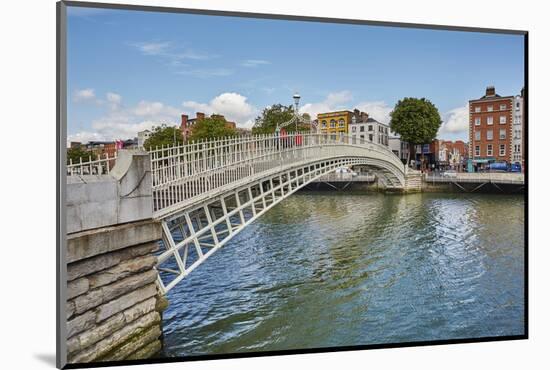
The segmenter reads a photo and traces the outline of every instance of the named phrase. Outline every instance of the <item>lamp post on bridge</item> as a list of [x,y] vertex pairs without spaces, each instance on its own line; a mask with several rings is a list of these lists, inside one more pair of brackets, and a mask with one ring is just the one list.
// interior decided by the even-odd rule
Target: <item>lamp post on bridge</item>
[[297,118],[296,121],[295,126],[295,130],[297,131],[299,110],[299,103],[301,96],[297,93],[296,92],[293,96],[293,97],[295,104],[295,114]]

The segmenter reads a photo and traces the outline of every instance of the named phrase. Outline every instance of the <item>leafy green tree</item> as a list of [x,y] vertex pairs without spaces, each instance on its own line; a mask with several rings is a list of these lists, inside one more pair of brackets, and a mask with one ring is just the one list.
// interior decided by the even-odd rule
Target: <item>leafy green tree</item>
[[189,139],[194,141],[201,139],[206,139],[236,135],[236,129],[226,126],[226,120],[217,116],[213,116],[215,117],[210,117],[199,120],[193,127]]
[[72,164],[76,163],[80,163],[80,158],[82,158],[82,162],[88,162],[91,156],[93,161],[95,158],[95,156],[89,152],[83,149],[79,146],[80,147],[75,147],[67,149],[67,163],[68,165],[72,159]]
[[[255,119],[255,123],[252,129],[252,134],[267,134],[274,133],[278,124],[281,124],[290,120],[294,115],[294,109],[293,105],[287,106],[280,104],[276,104],[269,107],[266,107],[259,116]],[[309,121],[310,117],[306,112],[302,117],[302,121],[298,125],[298,131],[309,130],[309,125],[304,124],[303,121]],[[285,127],[285,131],[291,132],[296,130],[296,126],[294,123]]]
[[[437,133],[442,123],[440,115],[435,105],[425,98],[412,98],[408,97],[398,101],[390,115],[391,116],[390,127],[392,131],[400,135],[401,140],[409,143],[409,148],[414,145],[429,143],[436,138]],[[407,166],[410,160],[410,149],[407,160]]]
[[181,129],[179,127],[169,126],[163,124],[159,126],[153,127],[151,135],[144,143],[144,148],[148,150],[163,146],[171,146],[181,144],[183,140]]

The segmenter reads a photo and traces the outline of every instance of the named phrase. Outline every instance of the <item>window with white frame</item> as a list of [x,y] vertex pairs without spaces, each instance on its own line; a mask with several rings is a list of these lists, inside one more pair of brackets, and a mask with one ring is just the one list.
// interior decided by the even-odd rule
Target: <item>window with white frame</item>
[[342,119],[341,119],[337,122],[339,123],[339,127],[345,127],[345,121]]
[[487,108],[487,112],[492,112],[493,110],[493,106],[492,105],[488,105]]
[[365,126],[360,126],[360,131],[363,132],[365,131]]
[[336,126],[336,122],[333,118],[330,122],[330,126],[331,128],[335,128]]
[[481,140],[481,131],[477,130],[475,131],[474,140],[479,140],[477,141]]
[[486,133],[486,139],[489,140],[493,140],[493,130],[491,129],[492,130],[488,130]]
[[480,147],[481,146],[477,145],[475,147],[475,156],[480,156]]
[[506,124],[506,116],[502,115],[504,116],[500,116],[500,124]]
[[493,125],[493,118],[492,116],[488,116],[486,120],[488,126],[489,125]]
[[475,120],[475,125],[478,126],[481,124],[481,119],[480,117],[476,117]]
[[321,123],[322,128],[326,128],[327,127],[327,123],[324,119]]
[[501,104],[500,106],[500,110],[506,110],[506,104]]
[[356,126],[352,126],[352,132],[356,132]]
[[493,154],[493,146],[492,144],[488,144],[487,147],[487,156],[492,156]]
[[505,154],[505,146],[504,144],[500,144],[499,147],[499,154],[500,156],[504,156]]
[[475,108],[475,112],[477,113],[481,112],[481,107],[480,106],[476,106]]
[[500,129],[499,134],[499,139],[506,139],[506,130],[504,129]]

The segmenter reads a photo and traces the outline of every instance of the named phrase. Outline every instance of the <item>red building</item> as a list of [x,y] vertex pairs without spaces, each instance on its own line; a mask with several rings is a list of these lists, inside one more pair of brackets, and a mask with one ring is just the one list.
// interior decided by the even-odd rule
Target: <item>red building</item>
[[[206,118],[205,114],[201,112],[196,112],[196,118],[189,119],[188,115],[184,114],[181,115],[181,122],[180,127],[184,141],[186,141],[191,134],[194,126],[202,120]],[[226,127],[236,129],[236,125],[235,122],[227,121],[223,115],[216,114],[212,114],[210,118],[218,118],[224,120]]]
[[473,167],[478,170],[483,169],[491,163],[496,162],[502,162],[511,163],[513,159],[513,132],[512,130],[513,118],[514,96],[501,96],[497,94],[493,86],[487,87],[485,95],[478,99],[469,101],[469,156],[472,160]]

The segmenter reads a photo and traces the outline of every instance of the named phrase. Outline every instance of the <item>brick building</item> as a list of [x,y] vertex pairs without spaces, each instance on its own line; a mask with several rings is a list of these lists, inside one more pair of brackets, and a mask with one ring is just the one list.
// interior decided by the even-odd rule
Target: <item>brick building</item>
[[[205,114],[201,112],[197,112],[195,118],[189,119],[189,115],[183,114],[181,116],[181,122],[180,127],[184,141],[191,135],[193,127],[202,120],[206,118]],[[213,114],[209,117],[214,118],[219,118],[225,121],[225,126],[231,128],[236,129],[236,123],[231,121],[227,121],[223,115]]]
[[516,107],[516,97],[512,96],[501,96],[497,94],[493,86],[487,87],[485,95],[478,99],[469,101],[469,157],[472,161],[474,170],[484,170],[490,163],[499,162],[513,163],[518,157],[518,150],[520,151],[519,158],[521,158],[521,144],[518,148],[518,142],[514,143],[514,137],[521,134],[521,124],[513,124],[517,120],[522,121],[522,113],[517,114]]

